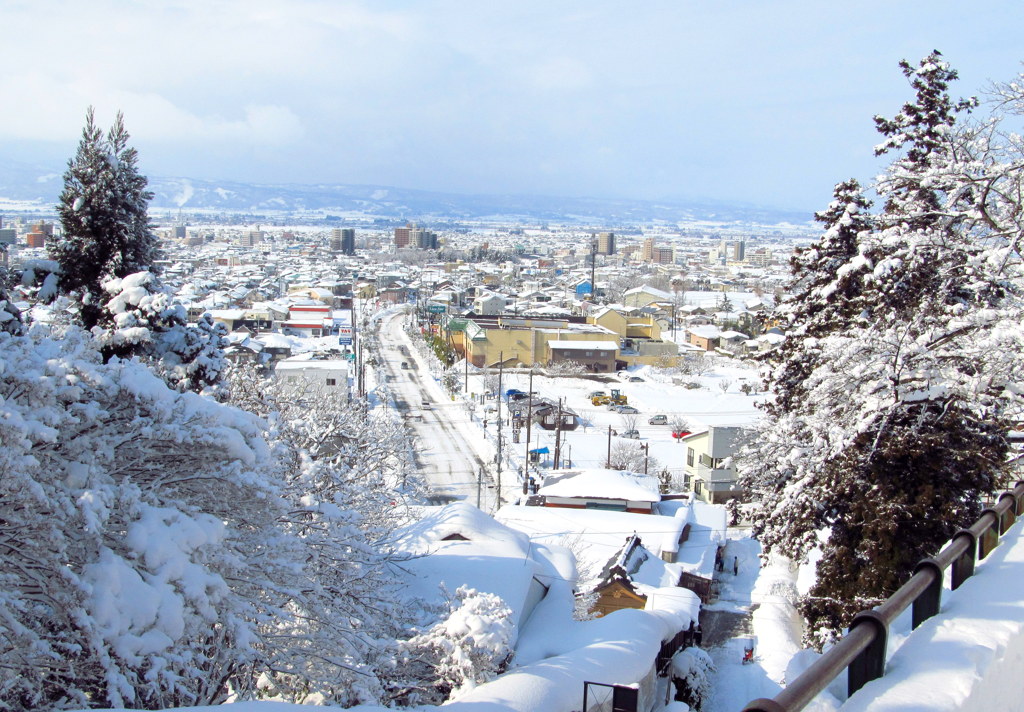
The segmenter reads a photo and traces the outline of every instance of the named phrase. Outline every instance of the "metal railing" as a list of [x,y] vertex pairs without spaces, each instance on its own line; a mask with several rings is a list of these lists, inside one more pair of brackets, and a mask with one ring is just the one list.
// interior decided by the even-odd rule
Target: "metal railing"
[[889,628],[898,615],[912,605],[912,628],[916,628],[927,619],[939,613],[944,571],[951,566],[951,586],[954,591],[973,574],[976,561],[985,558],[996,546],[1000,537],[1024,512],[1024,481],[1017,481],[1013,490],[1002,494],[994,507],[984,509],[981,517],[969,528],[956,533],[949,544],[937,556],[919,561],[911,579],[880,605],[857,614],[849,626],[848,634],[772,699],[764,698],[753,700],[744,707],[743,712],[797,712],[808,704],[846,669],[848,677],[848,694],[852,695],[867,683],[883,675]]

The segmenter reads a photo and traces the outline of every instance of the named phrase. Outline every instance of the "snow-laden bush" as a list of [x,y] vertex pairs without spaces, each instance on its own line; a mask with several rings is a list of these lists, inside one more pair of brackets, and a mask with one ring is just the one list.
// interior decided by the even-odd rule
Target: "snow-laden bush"
[[420,670],[415,676],[423,681],[419,690],[411,691],[407,701],[432,704],[439,704],[459,692],[474,688],[478,684],[488,681],[505,670],[513,654],[512,645],[514,626],[511,611],[500,597],[463,586],[457,589],[448,616],[424,633],[410,639],[403,645],[409,657],[410,668]]
[[258,695],[299,702],[317,701],[340,706],[385,700],[407,685],[406,671],[395,668],[397,639],[409,636],[415,610],[400,604],[398,570],[389,539],[397,526],[403,523],[403,499],[419,495],[419,481],[413,472],[412,441],[401,423],[366,410],[362,402],[347,402],[337,389],[298,388],[260,375],[251,365],[231,368],[227,381],[230,402],[265,418],[265,436],[272,447],[278,472],[276,476],[289,507],[280,523],[304,542],[303,560],[295,564],[302,569],[306,589],[295,617],[279,624],[277,647],[268,648],[268,671],[263,676]]
[[147,362],[172,388],[198,392],[217,383],[225,367],[224,350],[226,330],[223,325],[212,321],[208,313],[191,325],[186,311],[160,283],[156,275],[144,270],[119,279],[111,279],[104,282],[103,289],[110,299],[104,304],[96,331],[105,359],[138,357]]
[[92,336],[73,326],[55,340],[38,326],[25,337],[0,333],[0,562],[0,709],[45,709],[96,706],[169,707],[222,700],[226,680],[243,676],[258,658],[259,624],[281,611],[267,594],[274,569],[298,547],[275,524],[286,507],[271,479],[272,462],[257,419],[198,396],[173,392],[140,363],[119,361],[103,364]]
[[305,417],[284,421],[279,410],[263,418],[190,392],[176,392],[138,360],[103,359],[95,336],[76,326],[65,327],[56,339],[39,323],[22,336],[0,331],[0,621],[0,710],[124,707],[155,709],[223,702],[231,691],[242,700],[262,694],[258,680],[270,680],[278,697],[295,701],[317,700],[341,706],[385,700],[396,676],[397,643],[411,615],[398,604],[387,544],[402,457],[384,427],[360,418],[348,429],[321,415],[330,409],[304,407]]
[[712,682],[711,677],[716,669],[709,654],[699,647],[689,647],[680,651],[673,657],[671,667],[672,677],[676,690],[675,699],[686,703],[696,710],[700,710],[702,705],[708,698]]

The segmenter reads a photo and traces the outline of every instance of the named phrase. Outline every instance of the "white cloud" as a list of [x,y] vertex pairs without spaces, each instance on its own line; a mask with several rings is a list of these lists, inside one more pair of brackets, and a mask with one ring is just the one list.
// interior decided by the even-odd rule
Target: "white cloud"
[[63,83],[53,77],[32,74],[16,77],[8,76],[0,79],[0,95],[20,97],[20,110],[0,113],[0,138],[49,141],[71,139],[81,132],[86,106],[95,106],[98,124],[107,126],[118,110],[124,113],[129,132],[135,137],[150,140],[179,140],[197,143],[214,142],[262,143],[275,146],[288,145],[300,139],[304,133],[303,122],[289,107],[272,104],[253,104],[237,107],[232,117],[213,113],[205,115],[177,105],[156,92],[139,92],[103,86],[96,82]]

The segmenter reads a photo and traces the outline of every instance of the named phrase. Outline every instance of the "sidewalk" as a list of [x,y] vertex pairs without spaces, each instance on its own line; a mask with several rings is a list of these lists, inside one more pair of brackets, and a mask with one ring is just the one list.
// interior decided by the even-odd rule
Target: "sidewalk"
[[[724,571],[716,573],[715,581],[720,595],[716,602],[702,608],[700,621],[704,634],[702,647],[708,650],[716,666],[711,698],[704,704],[704,712],[738,712],[751,700],[760,697],[773,697],[781,688],[786,664],[799,647],[799,634],[796,613],[791,604],[790,592],[795,590],[795,575],[786,562],[774,563],[762,570],[759,543],[740,531],[731,530],[724,554]],[[752,639],[755,643],[755,662],[743,665],[744,649]],[[735,557],[737,573],[732,571]]]

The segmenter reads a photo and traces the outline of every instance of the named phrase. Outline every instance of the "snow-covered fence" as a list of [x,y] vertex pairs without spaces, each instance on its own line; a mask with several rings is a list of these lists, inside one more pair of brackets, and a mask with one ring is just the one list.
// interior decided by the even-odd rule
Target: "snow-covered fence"
[[961,530],[937,556],[919,562],[911,579],[879,606],[856,615],[850,625],[848,634],[772,699],[760,698],[747,704],[742,712],[797,712],[807,705],[846,669],[848,674],[848,694],[852,694],[869,682],[881,677],[884,673],[889,627],[902,612],[912,605],[912,628],[916,629],[922,622],[939,613],[944,570],[951,567],[951,588],[955,590],[973,575],[976,561],[987,556],[997,546],[999,539],[1024,512],[1024,481],[1018,481],[1012,491],[1003,493],[994,507],[985,509],[978,521],[968,529]]

